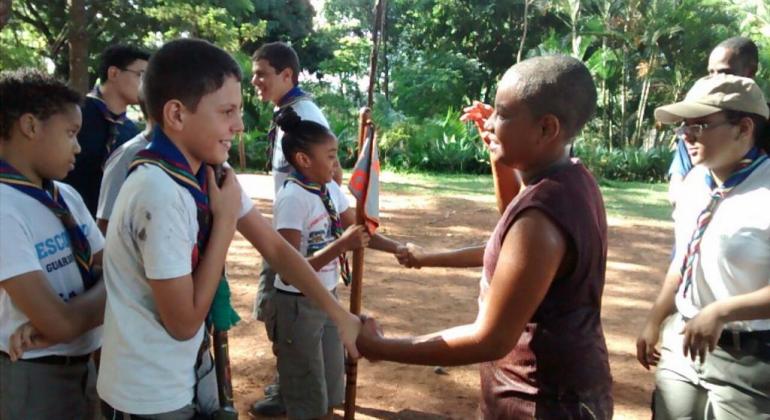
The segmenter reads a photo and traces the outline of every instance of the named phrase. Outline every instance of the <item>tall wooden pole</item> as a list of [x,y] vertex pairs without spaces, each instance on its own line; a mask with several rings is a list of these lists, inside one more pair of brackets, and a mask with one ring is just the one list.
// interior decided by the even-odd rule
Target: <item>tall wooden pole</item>
[[[379,54],[379,34],[382,29],[385,12],[386,0],[377,0],[375,19],[372,35],[372,51],[370,57],[370,67],[367,106],[360,111],[359,122],[358,150],[360,155],[368,130],[375,130],[371,120],[371,110],[373,105],[374,93],[377,77],[377,61]],[[364,265],[364,249],[360,248],[353,251],[353,261],[350,303],[350,312],[355,315],[361,314],[362,284]],[[346,376],[345,409],[344,416],[345,420],[351,420],[355,419],[357,380],[357,361],[349,358],[346,361]],[[365,224],[365,197],[357,200],[356,224]]]

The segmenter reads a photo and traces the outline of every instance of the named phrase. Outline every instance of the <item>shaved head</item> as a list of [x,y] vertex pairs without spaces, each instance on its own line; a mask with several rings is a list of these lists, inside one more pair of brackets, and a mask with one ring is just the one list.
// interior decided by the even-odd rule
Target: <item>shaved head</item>
[[731,74],[743,77],[754,78],[758,68],[758,49],[755,43],[749,39],[744,37],[734,37],[726,40],[717,45],[712,51],[709,57],[708,68],[709,74]]
[[501,88],[513,89],[518,100],[522,101],[536,118],[549,114],[556,116],[568,139],[574,137],[592,117],[595,111],[597,98],[596,89],[592,76],[586,66],[580,60],[558,54],[527,59],[509,68],[500,83]]

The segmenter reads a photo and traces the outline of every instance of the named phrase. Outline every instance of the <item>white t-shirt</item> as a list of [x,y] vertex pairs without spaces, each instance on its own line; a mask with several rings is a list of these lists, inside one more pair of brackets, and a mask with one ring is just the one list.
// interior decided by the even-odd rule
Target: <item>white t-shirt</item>
[[[746,179],[732,190],[718,206],[701,240],[699,257],[694,263],[694,278],[685,298],[680,290],[676,293],[676,307],[685,318],[692,318],[705,306],[715,301],[738,295],[749,293],[770,285],[770,205],[770,160],[763,163]],[[674,216],[677,248],[674,263],[676,268],[680,268],[700,214],[706,207],[710,199],[711,192],[705,181],[707,169],[699,165],[688,174],[681,187]],[[770,319],[731,322],[725,327],[734,330],[770,330]]]
[[[293,169],[283,154],[282,145],[282,140],[284,132],[279,127],[277,130],[272,162],[274,185],[274,191],[276,195]],[[290,106],[302,120],[308,120],[316,122],[329,129],[329,124],[321,111],[315,103],[308,97],[297,102]],[[281,109],[276,106],[275,111]]]
[[[171,337],[163,326],[147,279],[171,279],[192,273],[191,253],[197,240],[198,225],[195,201],[188,191],[174,182],[166,173],[156,166],[143,165],[127,178],[119,192],[107,233],[107,244],[104,255],[104,274],[107,290],[102,357],[97,387],[100,397],[118,410],[141,415],[167,412],[181,408],[192,401],[195,381],[194,366],[203,335],[203,323],[193,339],[179,341]],[[254,206],[244,194],[246,202],[242,202],[241,218]]]
[[[301,239],[299,252],[304,256],[308,256],[322,249],[335,240],[331,230],[331,220],[321,198],[315,194],[307,191],[293,182],[287,182],[283,188],[279,191],[274,204],[274,216],[273,223],[276,230],[285,229],[301,231]],[[318,277],[328,290],[334,289],[338,283],[339,271],[338,259],[336,258],[318,271]],[[327,186],[333,203],[339,214],[347,210],[349,206],[347,199],[336,182],[329,182]],[[275,287],[284,290],[299,293],[298,289],[283,282],[279,273],[275,281]]]
[[128,168],[137,153],[146,148],[149,144],[149,140],[143,131],[114,151],[106,162],[100,190],[96,216],[98,219],[109,220],[120,188],[124,183],[128,173]]
[[[7,185],[0,184],[0,283],[10,278],[34,271],[42,271],[54,291],[65,301],[84,292],[82,278],[73,255],[69,237],[63,224],[53,212],[37,200]],[[104,239],[79,194],[70,185],[56,182],[61,195],[89,242],[92,254],[100,252],[104,245]],[[24,353],[23,358],[28,359],[51,355],[75,356],[87,354],[99,348],[101,337],[101,327],[97,327],[70,342],[57,344],[48,348],[31,350]],[[0,350],[8,352],[9,337],[18,327],[30,320],[13,303],[4,288],[0,288]]]

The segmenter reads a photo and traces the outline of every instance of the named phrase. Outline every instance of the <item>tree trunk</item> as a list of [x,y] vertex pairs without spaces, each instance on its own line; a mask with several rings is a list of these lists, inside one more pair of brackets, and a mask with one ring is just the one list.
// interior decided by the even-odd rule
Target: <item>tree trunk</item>
[[522,55],[524,48],[527,35],[528,27],[528,13],[529,5],[531,0],[525,0],[524,4],[523,23],[523,29],[518,52],[517,55],[517,63],[521,62]]
[[10,19],[12,8],[12,0],[0,0],[0,30],[7,24]]
[[68,34],[69,52],[69,85],[82,94],[85,94],[89,89],[88,60],[89,40],[86,31],[86,27],[87,23],[86,18],[85,0],[69,0],[69,9],[70,29]]
[[383,18],[381,39],[382,47],[382,60],[383,64],[382,69],[383,74],[382,87],[381,85],[382,91],[386,100],[389,101],[389,65],[387,51],[389,37],[387,13],[387,4],[383,11]]

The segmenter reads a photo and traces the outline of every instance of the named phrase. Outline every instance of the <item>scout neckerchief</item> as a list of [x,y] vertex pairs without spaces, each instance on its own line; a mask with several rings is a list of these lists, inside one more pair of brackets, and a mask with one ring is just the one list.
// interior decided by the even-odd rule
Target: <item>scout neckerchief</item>
[[110,111],[106,103],[98,86],[95,86],[93,90],[86,95],[88,97],[94,99],[94,103],[101,113],[103,117],[108,123],[108,135],[105,144],[106,151],[105,162],[117,145],[118,129],[118,125],[123,125],[129,120],[125,112],[118,114],[116,114]]
[[[209,204],[207,179],[206,174],[206,165],[202,164],[195,176],[185,157],[159,127],[153,131],[150,144],[147,148],[139,152],[129,166],[129,175],[138,167],[144,164],[154,165],[160,168],[174,181],[189,192],[195,201],[198,224],[197,240],[192,253],[191,259],[193,271],[196,268],[205,249],[211,230],[212,216]],[[223,294],[229,295],[229,288],[224,274],[209,313],[216,330],[226,331],[240,319],[233,309],[229,298],[223,299]]]
[[268,141],[266,170],[268,171],[272,169],[273,154],[274,152],[277,135],[278,126],[275,121],[277,114],[282,110],[296,103],[301,100],[311,97],[303,91],[299,86],[295,86],[285,94],[279,101],[277,105],[279,109],[274,112],[270,128],[268,132]]
[[[335,239],[341,237],[344,231],[340,217],[335,207],[328,189],[325,185],[320,184],[310,181],[303,175],[296,171],[290,174],[285,182],[293,182],[305,190],[318,196],[322,201],[331,221],[331,233]],[[342,253],[339,257],[340,269],[343,281],[346,286],[350,284],[352,278],[346,253]]]
[[61,221],[69,238],[74,258],[80,272],[85,291],[89,289],[97,282],[97,277],[93,272],[93,258],[90,245],[84,233],[73,216],[55,183],[50,180],[43,180],[43,188],[38,187],[4,160],[0,159],[0,183],[7,185],[35,199],[54,213]]
[[759,149],[754,146],[740,162],[737,170],[726,180],[722,186],[717,185],[710,171],[705,175],[705,181],[711,190],[711,198],[705,209],[698,216],[696,227],[688,246],[686,255],[681,270],[681,282],[685,285],[682,289],[682,296],[687,298],[687,293],[693,281],[695,260],[700,255],[700,245],[704,234],[718,206],[728,195],[733,189],[750,176],[753,171],[758,167],[767,159],[767,155]]

